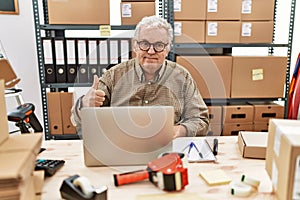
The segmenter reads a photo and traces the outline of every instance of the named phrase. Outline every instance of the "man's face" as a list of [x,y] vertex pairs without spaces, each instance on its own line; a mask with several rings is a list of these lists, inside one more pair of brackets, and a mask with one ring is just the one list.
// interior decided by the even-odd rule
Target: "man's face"
[[154,74],[161,66],[162,65],[165,58],[169,52],[168,46],[165,48],[160,52],[156,52],[153,45],[151,45],[149,50],[147,51],[141,50],[138,45],[137,42],[144,41],[146,41],[153,44],[158,42],[162,42],[162,43],[170,45],[171,44],[168,44],[168,37],[167,32],[165,29],[159,28],[153,28],[143,29],[143,27],[140,31],[138,40],[133,44],[135,44],[134,49],[139,62],[145,72],[150,74]]

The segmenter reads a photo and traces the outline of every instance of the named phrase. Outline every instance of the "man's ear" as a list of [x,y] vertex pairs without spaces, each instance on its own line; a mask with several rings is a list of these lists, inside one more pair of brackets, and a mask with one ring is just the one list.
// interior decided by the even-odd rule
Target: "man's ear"
[[137,52],[138,48],[137,42],[138,41],[134,40],[132,42],[132,47],[134,52]]

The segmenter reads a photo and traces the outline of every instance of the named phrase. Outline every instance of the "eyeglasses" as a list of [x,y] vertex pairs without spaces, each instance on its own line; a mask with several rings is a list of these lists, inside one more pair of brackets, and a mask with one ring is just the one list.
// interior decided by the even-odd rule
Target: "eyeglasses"
[[137,45],[138,44],[140,49],[143,51],[148,51],[150,48],[152,44],[154,51],[159,53],[160,52],[164,51],[164,50],[168,44],[168,43],[166,44],[162,42],[159,42],[151,43],[147,41],[143,40],[144,41],[137,41]]

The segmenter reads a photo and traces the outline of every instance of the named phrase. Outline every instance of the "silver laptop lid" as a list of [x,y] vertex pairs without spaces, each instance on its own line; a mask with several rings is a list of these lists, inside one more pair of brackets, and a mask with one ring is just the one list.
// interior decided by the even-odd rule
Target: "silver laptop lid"
[[88,166],[96,166],[109,165],[113,166],[118,165],[144,165],[156,158],[161,153],[172,150],[172,141],[174,133],[173,127],[174,123],[174,109],[170,106],[129,106],[127,107],[118,107],[84,108],[81,110],[82,126],[82,135],[83,139],[85,164]]

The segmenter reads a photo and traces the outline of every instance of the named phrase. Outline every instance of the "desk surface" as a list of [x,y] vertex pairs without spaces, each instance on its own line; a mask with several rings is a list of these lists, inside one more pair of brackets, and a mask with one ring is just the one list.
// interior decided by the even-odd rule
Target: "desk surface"
[[[154,186],[151,182],[147,181],[139,182],[118,187],[114,187],[113,174],[118,173],[131,171],[146,168],[141,166],[107,167],[85,167],[83,159],[82,140],[58,140],[56,141],[44,141],[43,146],[48,149],[40,154],[38,158],[53,159],[62,159],[66,161],[65,165],[52,177],[45,179],[42,197],[42,199],[48,200],[61,199],[59,189],[64,179],[68,177],[76,174],[87,177],[92,185],[97,188],[106,185],[108,188],[108,199],[116,200],[117,199],[136,199],[137,195],[154,194],[168,194]],[[271,181],[268,176],[265,170],[265,160],[253,159],[243,159],[237,146],[237,136],[224,136],[219,138],[219,152],[217,156],[217,163],[188,163],[186,167],[188,167],[189,183],[183,191],[177,194],[179,195],[195,193],[202,199],[240,199],[230,194],[228,185],[213,186],[209,186],[198,176],[199,172],[207,170],[222,169],[233,180],[239,180],[242,174],[255,178],[261,181],[258,191],[250,195],[247,199],[277,199],[272,191]]]

